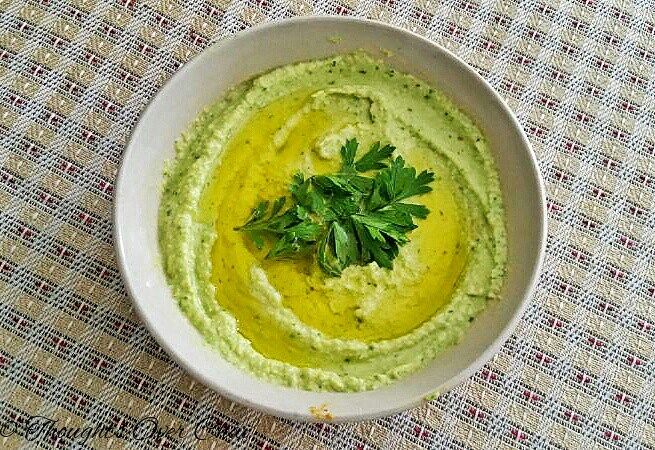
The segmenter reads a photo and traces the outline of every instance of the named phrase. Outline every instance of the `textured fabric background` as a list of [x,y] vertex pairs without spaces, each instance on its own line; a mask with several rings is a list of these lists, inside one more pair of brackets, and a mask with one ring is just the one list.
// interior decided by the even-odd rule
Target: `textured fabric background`
[[[158,416],[161,425],[186,426],[211,416],[219,420],[223,439],[203,442],[205,447],[366,449],[373,448],[655,448],[654,360],[655,322],[655,108],[655,19],[653,3],[587,1],[362,0],[356,1],[193,0],[186,2],[150,0],[0,0],[0,420],[24,423],[31,414],[60,419],[59,425],[129,424],[145,416]],[[368,423],[311,425],[275,419],[224,400],[195,382],[165,355],[137,319],[121,283],[114,259],[111,238],[112,189],[125,140],[144,105],[172,73],[209,44],[255,24],[301,14],[337,14],[370,17],[414,30],[449,48],[473,66],[508,100],[534,145],[547,186],[549,218],[548,255],[536,295],[514,335],[487,366],[459,388],[418,409]],[[197,442],[190,437],[133,442],[118,439],[91,441],[93,447],[192,447]],[[72,442],[54,436],[29,446],[70,447]],[[22,446],[20,435],[0,441],[2,448]]]

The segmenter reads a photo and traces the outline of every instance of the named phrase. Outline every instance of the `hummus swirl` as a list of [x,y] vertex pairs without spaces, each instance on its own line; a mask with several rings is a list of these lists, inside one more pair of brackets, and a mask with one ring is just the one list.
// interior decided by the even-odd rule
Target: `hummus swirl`
[[[472,121],[442,94],[421,80],[401,73],[361,52],[282,67],[238,85],[216,104],[203,112],[176,144],[176,157],[167,167],[160,208],[159,235],[164,270],[179,306],[208,342],[230,362],[264,379],[307,390],[356,391],[377,388],[425,366],[441,351],[457,342],[473,319],[491,299],[497,298],[504,278],[507,254],[504,214],[498,177],[485,138]],[[292,260],[270,260],[234,227],[244,223],[256,201],[287,194],[288,183],[293,173],[318,174],[333,171],[340,165],[339,149],[345,140],[356,138],[364,149],[376,141],[394,144],[397,153],[419,170],[429,169],[436,174],[433,191],[416,199],[432,211],[409,235],[410,242],[403,246],[391,270],[373,264],[347,267],[340,277],[328,277],[310,256]]]

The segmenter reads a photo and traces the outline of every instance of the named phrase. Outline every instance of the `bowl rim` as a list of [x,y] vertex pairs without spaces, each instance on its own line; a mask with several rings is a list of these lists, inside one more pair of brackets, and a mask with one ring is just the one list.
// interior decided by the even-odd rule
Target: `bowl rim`
[[[132,127],[124,148],[116,178],[112,212],[112,237],[119,271],[131,301],[142,323],[168,355],[190,375],[207,387],[230,400],[274,416],[306,422],[323,421],[310,413],[301,414],[259,404],[227,389],[219,383],[202,373],[171,345],[163,334],[158,333],[142,305],[137,299],[130,274],[126,269],[126,257],[120,223],[119,203],[123,196],[125,180],[126,162],[134,149],[135,135],[145,117],[160,94],[204,59],[210,58],[213,52],[232,41],[279,26],[312,22],[340,22],[375,27],[402,34],[430,45],[482,84],[507,115],[529,157],[531,174],[536,183],[538,192],[537,205],[540,213],[539,228],[533,231],[538,244],[538,258],[531,271],[528,285],[521,301],[503,330],[471,364],[432,391],[441,395],[462,383],[483,367],[502,347],[515,329],[536,289],[538,278],[544,265],[547,233],[546,190],[534,150],[514,113],[502,97],[473,67],[446,48],[428,38],[408,29],[376,20],[358,17],[328,15],[324,16],[310,15],[277,20],[255,25],[221,39],[202,50],[176,71],[145,104]],[[392,407],[382,407],[373,413],[362,413],[342,414],[326,421],[337,423],[358,421],[384,417],[416,407],[425,401],[424,396],[419,396]]]

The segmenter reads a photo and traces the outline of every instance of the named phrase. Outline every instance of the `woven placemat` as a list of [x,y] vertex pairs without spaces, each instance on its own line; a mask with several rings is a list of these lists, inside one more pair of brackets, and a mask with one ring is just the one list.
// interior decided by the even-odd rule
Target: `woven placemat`
[[[655,448],[655,408],[653,403],[655,314],[655,108],[655,20],[653,3],[587,1],[433,1],[366,0],[356,1],[193,0],[186,2],[147,0],[0,0],[0,447],[115,447],[300,448],[358,449],[381,448]],[[111,209],[114,182],[126,138],[145,104],[180,66],[213,42],[258,23],[305,14],[341,14],[373,18],[411,29],[441,44],[467,61],[507,99],[534,145],[547,186],[549,225],[547,258],[537,291],[515,333],[492,361],[459,388],[420,408],[379,420],[353,424],[302,424],[276,419],[232,403],[195,382],[165,355],[136,317],[116,269],[111,240]],[[101,427],[142,430],[141,436],[98,434],[90,440],[74,430]],[[193,434],[201,423],[210,424],[214,436]],[[155,423],[162,432],[170,425],[168,436],[151,432]]]

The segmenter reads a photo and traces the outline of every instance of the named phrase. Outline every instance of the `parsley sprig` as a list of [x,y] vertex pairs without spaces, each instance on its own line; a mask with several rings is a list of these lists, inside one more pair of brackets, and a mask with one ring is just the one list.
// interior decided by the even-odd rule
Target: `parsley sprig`
[[356,139],[348,139],[340,151],[342,166],[338,173],[306,177],[301,173],[294,174],[290,187],[290,196],[280,197],[274,201],[262,201],[255,207],[246,223],[234,229],[247,233],[257,248],[262,249],[268,240],[271,246],[266,258],[285,258],[315,252],[318,264],[325,273],[338,277],[344,269],[352,264],[365,265],[374,261],[381,267],[392,268],[392,261],[398,255],[399,247],[408,242],[408,233],[417,227],[413,219],[425,219],[430,211],[424,205],[402,202],[408,198],[430,192],[434,174],[425,170],[417,174],[416,169],[407,165],[401,156],[391,157],[396,147],[374,143],[365,154],[356,160],[359,145]]

